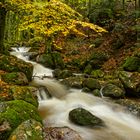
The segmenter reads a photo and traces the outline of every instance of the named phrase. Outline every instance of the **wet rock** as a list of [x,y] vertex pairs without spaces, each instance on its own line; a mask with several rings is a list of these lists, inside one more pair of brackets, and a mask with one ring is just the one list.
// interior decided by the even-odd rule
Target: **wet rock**
[[36,60],[39,64],[40,63],[46,67],[55,68],[60,68],[61,69],[65,67],[64,64],[63,60],[62,59],[61,54],[58,52],[51,52],[53,53],[42,54],[38,56],[37,56]]
[[0,105],[0,127],[5,123],[7,123],[9,127],[8,128],[3,130],[4,131],[1,131],[0,139],[5,140],[7,140],[12,131],[20,124],[24,121],[28,120],[29,119],[33,119],[38,121],[41,122],[41,119],[39,115],[38,114],[37,108],[34,106],[22,100],[12,100],[14,101],[1,102]]
[[53,72],[53,76],[58,79],[65,79],[65,78],[73,76],[73,73],[69,70],[65,70],[55,69]]
[[112,84],[108,84],[104,86],[102,90],[103,97],[104,96],[105,96],[113,98],[123,98],[125,95],[125,91],[118,87],[118,86]]
[[52,55],[50,54],[40,54],[42,55],[38,55],[36,59],[37,62],[42,64],[43,66],[47,67],[54,68],[54,63],[52,57]]
[[27,78],[25,74],[21,72],[11,72],[13,73],[8,73],[1,75],[1,79],[5,82],[9,84],[20,85],[27,85],[29,83]]
[[77,109],[73,109],[73,110],[69,112],[69,118],[73,123],[84,126],[89,126],[93,127],[98,126],[103,126],[103,121],[99,118],[95,116],[88,111],[82,108],[75,108]]
[[0,55],[0,69],[5,71],[8,72],[23,72],[26,76],[29,81],[30,81],[32,80],[33,68],[32,64],[22,61],[24,60],[19,59],[14,56],[9,56],[1,54]]
[[85,78],[81,77],[71,77],[67,78],[61,81],[61,83],[69,87],[81,89],[82,88],[82,84]]
[[81,90],[84,92],[91,92],[91,89],[90,89],[86,87],[85,87]]
[[36,121],[32,119],[30,120],[28,120],[23,122],[13,131],[8,140],[44,140],[43,136],[43,132],[42,125],[41,123]]
[[102,97],[102,96],[99,89],[96,89],[92,91],[93,95],[95,96]]
[[101,87],[99,81],[95,79],[91,78],[88,78],[84,80],[83,83],[83,87],[86,87],[92,90],[96,89],[100,89]]
[[138,117],[140,117],[140,104],[139,100],[123,99],[119,99],[121,100],[118,100],[115,102],[126,107],[126,109],[132,113],[134,115]]
[[45,129],[45,136],[46,134],[45,139],[46,140],[82,140],[82,139],[79,134],[75,131],[67,127],[50,127]]
[[132,72],[120,71],[119,74],[119,78],[122,83],[123,84],[126,91],[126,95],[129,96],[135,96],[139,97],[140,95],[140,73],[136,72]]
[[139,71],[140,73],[140,58],[136,57],[128,57],[126,61],[123,65],[124,70],[132,72],[135,71]]

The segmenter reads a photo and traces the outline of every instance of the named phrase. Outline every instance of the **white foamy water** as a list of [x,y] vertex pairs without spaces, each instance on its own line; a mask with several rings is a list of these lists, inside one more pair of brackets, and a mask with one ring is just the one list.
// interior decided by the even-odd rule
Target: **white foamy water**
[[[46,94],[43,90],[41,93],[38,93],[39,107],[39,109],[44,111],[45,113],[46,111],[46,116],[44,119],[44,124],[46,127],[49,126],[68,126],[73,129],[77,131],[82,137],[85,140],[140,140],[140,120],[134,116],[124,111],[121,106],[113,104],[110,100],[110,102],[100,98],[94,96],[89,94],[83,93],[78,90],[71,89],[71,91],[66,91],[64,87],[58,83],[58,81],[48,78],[42,78],[44,75],[52,77],[52,70],[44,67],[34,62],[28,61],[28,57],[23,56],[21,52],[25,51],[23,47],[22,50],[16,50],[15,48],[15,52],[10,53],[25,61],[32,63],[34,66],[34,74],[35,76],[32,82],[32,84],[40,86],[45,86],[53,97],[53,98],[48,99]],[[96,116],[103,120],[105,124],[105,127],[99,128],[88,128],[80,126],[75,125],[70,122],[68,118],[69,114],[69,112],[73,109],[78,108],[76,107],[81,107],[86,109]]]

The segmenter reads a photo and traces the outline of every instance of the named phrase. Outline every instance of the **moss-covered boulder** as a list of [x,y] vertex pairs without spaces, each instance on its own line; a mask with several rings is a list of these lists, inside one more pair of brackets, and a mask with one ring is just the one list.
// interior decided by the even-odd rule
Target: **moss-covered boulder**
[[37,88],[28,86],[29,87],[19,86],[11,86],[10,89],[12,96],[14,100],[23,100],[37,107],[38,107],[38,101],[36,93],[38,89]]
[[52,52],[53,61],[54,61],[55,68],[59,68],[62,69],[65,67],[61,54],[58,52]]
[[94,89],[92,92],[94,96],[102,97],[103,96],[99,89]]
[[65,78],[65,79],[61,81],[61,83],[69,87],[81,89],[82,88],[82,84],[85,78],[81,76],[82,77],[78,76],[76,77],[71,77]]
[[125,94],[125,91],[119,87],[113,84],[107,84],[103,87],[102,92],[103,96],[114,98],[124,98]]
[[36,60],[37,62],[42,64],[43,66],[53,68],[58,68],[62,69],[66,66],[64,66],[64,62],[63,61],[60,53],[58,52],[53,52],[49,53],[43,54],[37,56]]
[[45,129],[45,140],[83,140],[79,134],[75,131],[71,129],[68,127],[49,127]]
[[53,76],[58,79],[62,79],[73,76],[73,73],[69,70],[65,70],[55,69],[53,72]]
[[128,57],[123,65],[124,70],[132,72],[135,71],[139,71],[140,73],[140,58],[136,57],[131,56],[133,57]]
[[54,63],[52,57],[52,55],[48,53],[49,54],[42,54],[37,56],[36,61],[46,67],[54,68]]
[[30,120],[28,120],[21,123],[12,133],[8,139],[9,140],[44,140],[43,135],[43,128],[41,123],[32,119]]
[[88,111],[82,108],[75,108],[77,109],[73,109],[73,110],[69,112],[69,118],[73,123],[84,126],[89,126],[93,127],[96,126],[101,126],[103,125],[103,121],[99,118],[95,116]]
[[99,81],[93,78],[88,78],[84,80],[83,83],[83,87],[86,87],[92,90],[96,89],[100,89],[101,87]]
[[140,73],[136,72],[132,72],[120,71],[119,74],[119,78],[123,85],[126,91],[126,95],[129,96],[133,96],[140,97]]
[[11,72],[13,73],[8,73],[1,75],[1,79],[5,82],[9,84],[20,85],[27,85],[29,83],[27,78],[25,74],[21,72]]
[[14,101],[1,102],[0,105],[0,127],[3,127],[3,125],[7,124],[7,127],[1,131],[0,139],[5,140],[7,140],[12,131],[19,125],[24,121],[28,120],[29,119],[33,119],[38,121],[41,122],[41,119],[39,115],[38,114],[37,108],[29,103],[26,102],[22,100],[12,100]]
[[8,72],[23,72],[26,76],[29,81],[30,81],[32,80],[33,68],[32,64],[26,62],[22,60],[17,58],[14,56],[9,56],[1,54],[0,55],[0,69],[5,71]]
[[32,104],[33,105],[37,107],[38,105],[38,103],[36,93],[38,89],[34,87],[28,86],[12,86],[2,81],[0,81],[0,101],[18,100],[23,100],[27,102]]

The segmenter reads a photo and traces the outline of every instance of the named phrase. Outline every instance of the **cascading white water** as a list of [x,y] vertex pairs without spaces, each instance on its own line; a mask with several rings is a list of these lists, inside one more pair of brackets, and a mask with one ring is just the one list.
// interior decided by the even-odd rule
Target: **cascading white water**
[[[18,50],[14,49],[16,50],[10,54],[14,55],[17,56],[17,57],[33,64],[34,66],[34,75],[36,75],[32,83],[33,84],[46,87],[53,97],[48,99],[46,93],[42,91],[41,94],[43,95],[38,95],[39,99],[39,109],[44,111],[46,113],[46,117],[44,119],[44,125],[47,126],[68,126],[73,129],[77,131],[82,136],[84,140],[140,140],[140,120],[134,116],[124,111],[121,106],[111,103],[111,101],[109,102],[102,99],[89,94],[83,93],[78,90],[76,90],[66,91],[62,85],[61,85],[56,81],[52,79],[48,78],[40,78],[45,75],[52,77],[52,70],[46,68],[34,62],[27,60],[29,59],[22,54],[23,50],[22,49]],[[86,109],[90,111],[90,112],[104,121],[106,126],[101,128],[88,128],[80,126],[77,126],[71,123],[68,118],[68,115],[71,110],[77,108],[77,107],[81,107]]]

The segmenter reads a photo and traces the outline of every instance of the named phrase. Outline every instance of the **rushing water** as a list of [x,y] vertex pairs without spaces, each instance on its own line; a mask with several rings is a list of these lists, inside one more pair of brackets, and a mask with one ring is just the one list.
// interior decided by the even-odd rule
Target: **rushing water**
[[[41,65],[34,62],[28,60],[28,55],[27,57],[26,53],[28,50],[28,48],[13,48],[14,51],[10,53],[16,56],[19,58],[24,60],[24,61],[32,63],[34,67],[34,78],[31,84],[41,86],[47,87],[48,92],[54,97],[49,99],[45,91],[43,90],[40,91],[42,92],[38,92],[39,110],[43,110],[46,114],[46,117],[44,117],[44,125],[47,126],[68,126],[73,129],[77,131],[83,138],[85,140],[140,140],[140,123],[139,119],[124,111],[122,107],[111,102],[106,101],[103,99],[84,93],[83,93],[78,90],[72,89],[68,91],[61,85],[55,80],[51,78],[52,76],[52,70],[44,67]],[[71,123],[68,118],[68,115],[71,110],[78,107],[82,107],[90,111],[90,112],[104,121],[106,126],[101,128],[88,128],[80,126],[77,126]],[[50,77],[48,78],[45,77]]]

